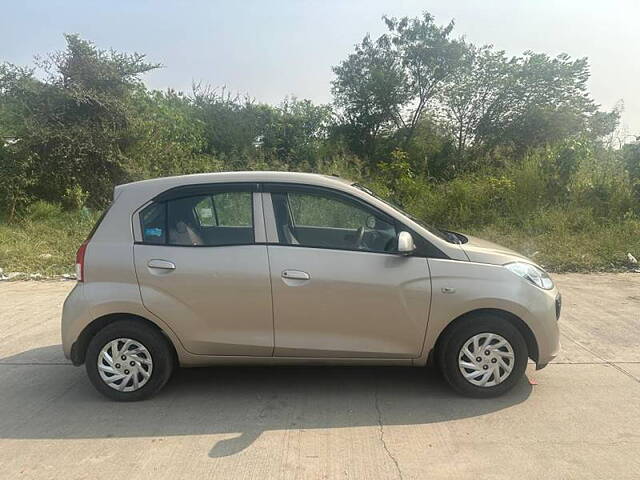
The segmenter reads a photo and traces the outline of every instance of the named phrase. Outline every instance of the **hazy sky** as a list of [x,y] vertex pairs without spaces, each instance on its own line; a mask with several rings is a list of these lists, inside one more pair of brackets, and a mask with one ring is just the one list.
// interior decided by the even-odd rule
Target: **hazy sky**
[[563,51],[574,57],[589,56],[592,74],[590,88],[594,99],[608,110],[620,100],[624,101],[623,123],[629,133],[640,134],[640,2],[636,0],[418,0],[295,0],[173,1],[110,0],[106,1],[74,0],[0,0],[0,60],[26,65],[31,63],[33,55],[46,53],[64,47],[63,33],[77,33],[101,47],[147,54],[150,61],[162,63],[166,67],[144,78],[151,88],[171,87],[189,91],[193,80],[248,93],[259,101],[278,102],[287,94],[320,102],[330,101],[331,66],[340,63],[367,32],[376,37],[385,30],[381,15],[416,16],[427,10],[441,23],[456,19],[456,33],[477,44],[491,43],[515,56],[528,49],[555,55]]

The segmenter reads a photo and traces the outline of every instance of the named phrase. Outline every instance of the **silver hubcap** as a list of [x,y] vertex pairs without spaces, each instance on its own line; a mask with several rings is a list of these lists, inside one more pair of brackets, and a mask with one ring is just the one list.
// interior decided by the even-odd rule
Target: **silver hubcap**
[[106,344],[99,353],[97,363],[98,371],[103,381],[113,389],[124,392],[130,392],[135,391],[143,387],[151,377],[153,366],[152,358],[147,348],[138,341],[127,338],[118,338]]
[[508,378],[513,368],[515,359],[513,348],[507,340],[499,335],[491,333],[480,333],[467,340],[463,345],[459,353],[458,360],[459,369],[466,380],[476,386],[487,387],[498,385]]

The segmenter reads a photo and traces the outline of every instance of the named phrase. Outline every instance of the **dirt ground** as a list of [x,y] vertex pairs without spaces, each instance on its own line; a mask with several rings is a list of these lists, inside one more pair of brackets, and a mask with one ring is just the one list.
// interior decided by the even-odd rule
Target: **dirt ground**
[[554,275],[563,294],[562,353],[551,365],[537,373],[530,364],[526,377],[510,394],[494,400],[471,400],[454,395],[433,370],[403,368],[260,368],[234,367],[180,370],[158,397],[142,403],[122,404],[108,401],[95,392],[82,369],[71,366],[61,353],[59,323],[62,302],[74,282],[0,282],[0,479],[36,478],[95,479],[133,478],[138,479],[268,478],[419,479],[507,479],[640,478],[640,274]]

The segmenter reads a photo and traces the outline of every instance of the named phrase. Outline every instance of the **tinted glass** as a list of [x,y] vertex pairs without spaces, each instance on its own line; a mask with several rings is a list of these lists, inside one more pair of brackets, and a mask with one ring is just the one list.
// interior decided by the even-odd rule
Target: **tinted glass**
[[202,226],[196,214],[196,206],[208,198],[205,196],[199,196],[195,197],[190,197],[173,200],[167,202],[167,215],[168,243],[171,245],[190,246],[205,245],[206,241],[202,234]]
[[390,201],[385,199],[368,188],[354,182],[352,185],[375,198],[385,203],[427,230],[450,243],[460,243],[459,240],[453,237],[448,233],[433,226],[405,211],[397,205]]
[[195,210],[200,226],[206,227],[215,226],[217,225],[216,217],[214,211],[212,197],[206,196],[196,203]]
[[165,204],[161,203],[157,204],[153,203],[143,210],[140,215],[143,240],[145,243],[158,244],[164,244],[166,240],[165,223]]
[[395,248],[396,230],[394,224],[357,202],[346,198],[329,194],[305,193],[304,192],[274,193],[272,195],[280,243],[290,245],[381,252],[392,252]]
[[236,191],[234,192],[217,193],[210,195],[201,195],[167,201],[168,244],[180,246],[209,246],[250,244],[254,242],[254,237],[252,215],[252,193]]
[[153,204],[144,209],[140,215],[143,238],[145,243],[181,246],[210,246],[250,244],[254,242],[252,199],[251,192],[234,191],[187,197]]
[[365,225],[370,214],[365,211],[339,200],[318,195],[314,195],[294,193],[288,194],[290,208],[293,219],[295,225],[306,226],[341,228],[356,228]]
[[218,226],[242,226],[244,227],[251,226],[253,222],[252,207],[252,194],[249,192],[228,192],[214,194],[212,198],[216,213]]

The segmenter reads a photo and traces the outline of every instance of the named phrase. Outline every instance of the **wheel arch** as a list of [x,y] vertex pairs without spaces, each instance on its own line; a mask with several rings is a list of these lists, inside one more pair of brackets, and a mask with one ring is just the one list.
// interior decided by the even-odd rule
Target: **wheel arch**
[[526,342],[529,357],[537,364],[539,356],[539,350],[537,341],[530,327],[519,317],[511,312],[505,310],[492,308],[475,309],[460,315],[450,322],[440,333],[430,354],[430,357],[437,358],[437,353],[439,349],[443,347],[444,342],[448,337],[451,331],[462,322],[472,321],[473,318],[484,314],[489,314],[498,316],[506,320],[514,326],[521,334]]
[[176,348],[172,340],[160,326],[154,322],[142,316],[129,313],[109,313],[96,318],[86,326],[78,336],[71,348],[71,360],[73,364],[77,366],[84,363],[87,350],[92,338],[101,330],[108,325],[120,320],[126,320],[139,322],[152,327],[159,331],[163,334],[171,348],[175,358],[178,358]]

